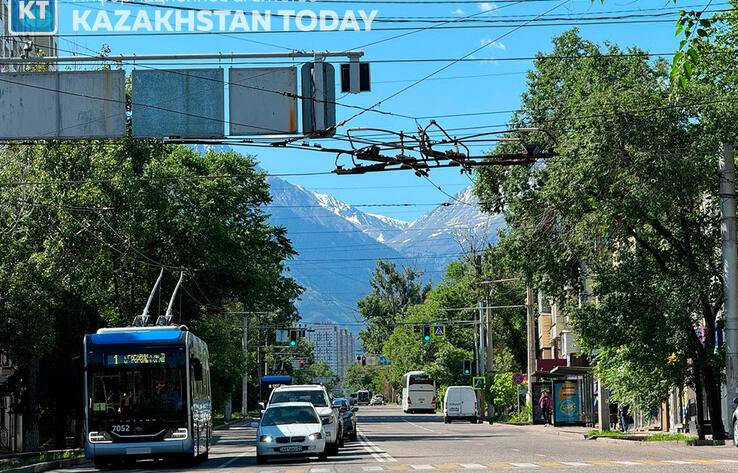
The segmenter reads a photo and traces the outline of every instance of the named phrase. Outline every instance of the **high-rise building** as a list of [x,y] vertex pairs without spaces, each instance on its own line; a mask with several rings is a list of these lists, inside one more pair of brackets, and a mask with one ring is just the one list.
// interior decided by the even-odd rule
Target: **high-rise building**
[[327,324],[314,327],[313,331],[307,332],[307,339],[314,344],[314,353],[318,362],[325,361],[336,374],[343,377],[346,367],[353,361],[355,340],[352,332],[334,325]]
[[[8,0],[0,0],[0,57],[32,57],[41,54],[46,57],[51,56],[57,56],[58,45],[56,36],[52,35],[42,36],[18,36],[10,34]],[[0,72],[12,72],[21,70],[22,68],[14,65],[0,64]]]

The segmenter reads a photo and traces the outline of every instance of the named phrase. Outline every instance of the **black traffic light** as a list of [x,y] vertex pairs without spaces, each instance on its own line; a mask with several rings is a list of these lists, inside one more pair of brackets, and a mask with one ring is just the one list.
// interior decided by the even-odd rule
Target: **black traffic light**
[[301,368],[304,367],[305,364],[305,360],[304,359],[300,359],[299,362],[299,364]]
[[463,362],[463,374],[466,375],[470,375],[471,373],[472,360],[468,359],[464,359]]
[[427,342],[431,340],[431,327],[428,325],[424,325],[423,328],[423,341]]
[[362,359],[361,355],[357,355],[356,357],[356,361],[360,363],[361,361],[361,357]]
[[361,360],[362,366],[365,366],[366,364],[366,356],[361,356]]
[[289,334],[290,336],[290,340],[289,345],[293,347],[296,346],[298,337],[298,331],[294,329],[291,329]]
[[417,325],[413,325],[413,332],[415,333],[419,333],[420,331],[420,327]]

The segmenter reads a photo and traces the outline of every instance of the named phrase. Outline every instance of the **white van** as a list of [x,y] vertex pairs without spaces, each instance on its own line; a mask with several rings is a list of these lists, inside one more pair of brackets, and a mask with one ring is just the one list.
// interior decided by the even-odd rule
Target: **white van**
[[478,418],[477,407],[477,398],[474,389],[470,386],[449,386],[446,390],[444,397],[443,411],[444,413],[444,423],[451,423],[453,419],[465,420],[469,420],[473,423],[477,423]]

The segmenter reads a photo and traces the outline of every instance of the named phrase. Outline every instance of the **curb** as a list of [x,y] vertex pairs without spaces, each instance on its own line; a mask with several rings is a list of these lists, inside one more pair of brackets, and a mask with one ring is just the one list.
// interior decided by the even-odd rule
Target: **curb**
[[75,458],[50,461],[48,462],[38,463],[26,466],[4,470],[3,473],[39,473],[51,470],[63,468],[89,463],[89,459],[83,458]]

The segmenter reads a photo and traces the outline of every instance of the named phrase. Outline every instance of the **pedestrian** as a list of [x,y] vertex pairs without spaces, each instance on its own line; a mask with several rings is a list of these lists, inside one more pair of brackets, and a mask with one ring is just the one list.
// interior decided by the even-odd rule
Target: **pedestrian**
[[544,389],[540,397],[539,401],[539,405],[541,409],[543,415],[544,421],[544,425],[547,426],[551,425],[551,417],[552,399],[549,394],[548,390]]
[[628,429],[629,423],[629,413],[628,406],[621,402],[618,406],[618,412],[617,410],[618,417],[620,421],[621,431],[625,433]]

